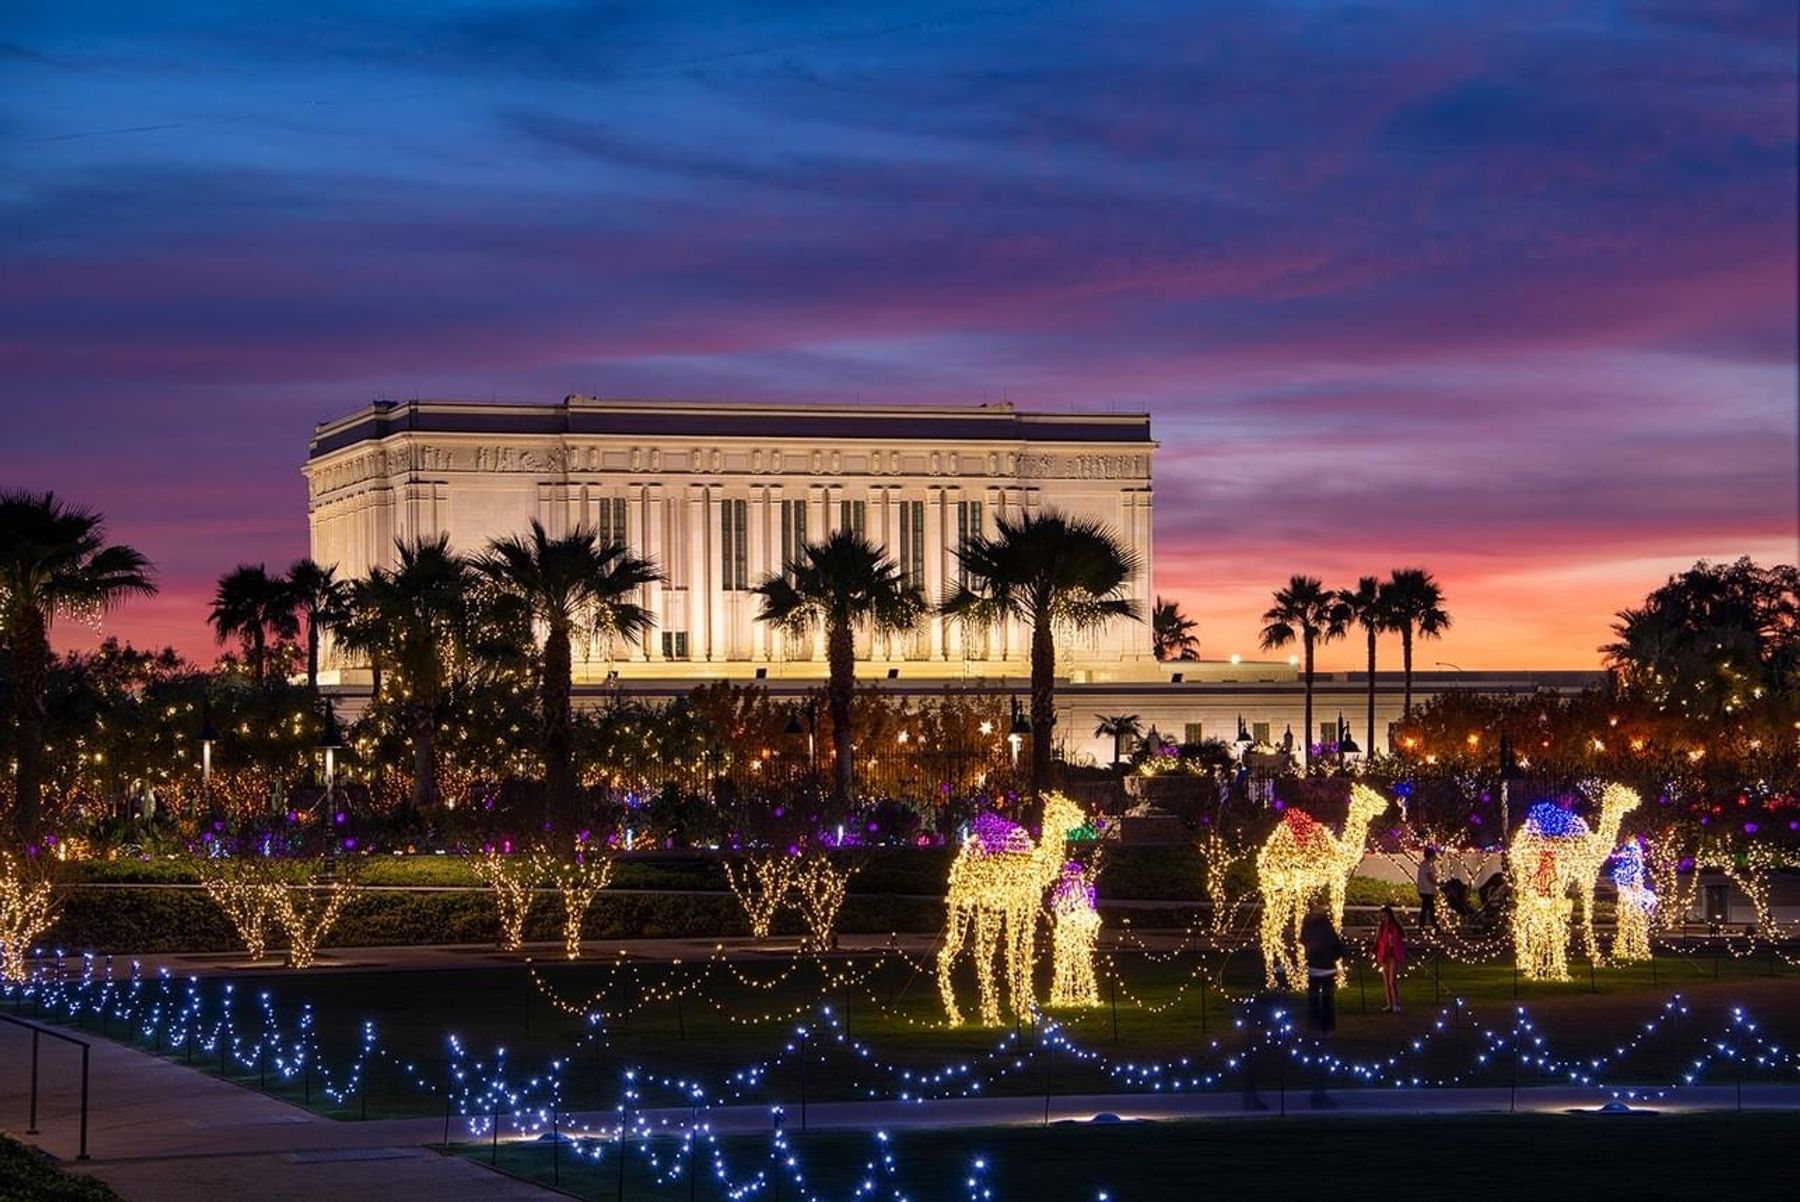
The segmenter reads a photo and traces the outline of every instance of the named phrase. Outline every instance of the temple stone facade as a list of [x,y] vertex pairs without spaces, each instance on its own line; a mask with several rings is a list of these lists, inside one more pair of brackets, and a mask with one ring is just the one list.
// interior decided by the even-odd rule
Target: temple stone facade
[[[957,581],[956,549],[971,532],[993,533],[997,518],[1051,510],[1102,520],[1141,564],[1128,590],[1148,614],[1152,599],[1152,438],[1147,414],[1025,413],[1005,404],[974,407],[743,405],[606,400],[572,396],[553,406],[385,400],[315,429],[306,464],[312,557],[351,578],[394,562],[395,541],[445,533],[458,551],[477,552],[493,537],[521,532],[535,516],[555,536],[585,524],[657,563],[666,578],[642,596],[657,625],[643,645],[577,647],[577,679],[810,679],[824,674],[823,638],[791,639],[757,621],[754,585],[793,556],[797,548],[846,525],[861,529],[935,600]],[[934,615],[905,637],[861,640],[862,675],[911,681],[1017,677],[1027,675],[1028,632],[1014,624],[976,635]],[[1165,679],[1151,655],[1147,623],[1119,621],[1096,633],[1064,640],[1058,668],[1077,683]],[[326,657],[334,683],[357,684],[367,674],[334,654]]]

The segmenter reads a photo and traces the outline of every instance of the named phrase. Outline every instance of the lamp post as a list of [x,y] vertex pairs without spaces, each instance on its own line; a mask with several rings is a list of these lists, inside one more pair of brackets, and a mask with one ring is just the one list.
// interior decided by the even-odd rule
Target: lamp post
[[1505,868],[1508,851],[1510,823],[1510,782],[1521,776],[1509,735],[1502,731],[1499,742],[1500,782],[1500,833],[1502,865]]
[[1348,774],[1351,767],[1361,756],[1362,750],[1354,740],[1341,711],[1338,716],[1338,734],[1337,751],[1341,769]]
[[1248,731],[1241,713],[1237,717],[1237,733],[1233,742],[1236,751],[1240,759],[1244,756],[1253,745],[1254,741]]
[[330,798],[334,789],[335,779],[336,753],[342,749],[344,745],[335,720],[332,702],[328,697],[324,703],[324,721],[323,728],[317,742],[317,747],[323,753],[326,797]]
[[1011,699],[1011,721],[1007,738],[1010,748],[1013,767],[1017,769],[1023,740],[1032,733],[1031,725],[1020,706],[1018,698],[1015,694]]
[[203,718],[199,736],[202,752],[202,768],[203,800],[208,799],[210,794],[210,779],[212,771],[213,748],[220,736],[210,720],[210,698],[203,699]]
[[[816,785],[816,735],[818,711],[818,699],[810,696],[803,705],[797,705],[790,715],[789,720],[784,729],[784,733],[790,737],[797,737],[803,733],[807,738],[809,772]],[[801,713],[806,714],[806,721],[803,727],[801,720]]]

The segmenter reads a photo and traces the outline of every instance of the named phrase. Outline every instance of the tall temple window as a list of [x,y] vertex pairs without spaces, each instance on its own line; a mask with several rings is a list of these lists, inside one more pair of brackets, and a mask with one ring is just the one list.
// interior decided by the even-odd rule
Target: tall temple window
[[721,515],[721,576],[723,589],[729,591],[743,591],[749,588],[747,564],[748,534],[748,501],[743,499],[727,499],[722,502]]
[[600,498],[597,503],[596,531],[599,542],[603,545],[627,545],[627,501],[623,497]]
[[663,631],[661,635],[663,655],[665,659],[684,660],[688,658],[688,634],[684,631]]
[[900,529],[899,534],[899,565],[907,583],[915,586],[924,587],[924,561],[925,525],[924,502],[919,500],[908,500],[899,502]]
[[840,502],[839,529],[847,529],[852,531],[859,537],[865,537],[866,503],[860,500],[853,501],[845,499]]
[[[959,501],[956,506],[957,516],[957,549],[959,553],[969,545],[971,541],[982,536],[982,501]],[[959,555],[956,570],[958,584],[965,586],[969,583],[968,573]]]
[[807,502],[803,500],[783,500],[781,504],[781,566],[783,570],[801,559],[807,542]]

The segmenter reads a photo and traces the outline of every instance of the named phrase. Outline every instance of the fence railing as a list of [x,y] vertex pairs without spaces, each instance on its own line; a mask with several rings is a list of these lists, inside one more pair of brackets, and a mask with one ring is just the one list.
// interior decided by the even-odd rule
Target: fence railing
[[31,1035],[31,1049],[29,1089],[29,1118],[26,1135],[38,1135],[40,1043],[43,1035],[80,1048],[81,1054],[81,1071],[78,1160],[88,1160],[90,1062],[90,1046],[88,1042],[68,1035],[46,1026],[10,1015],[0,1014],[0,1021],[30,1031]]

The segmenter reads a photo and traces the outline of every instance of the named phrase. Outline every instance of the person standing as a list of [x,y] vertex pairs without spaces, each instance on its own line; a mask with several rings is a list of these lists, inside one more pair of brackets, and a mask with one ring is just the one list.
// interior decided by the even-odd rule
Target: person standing
[[1384,1013],[1399,1013],[1401,1009],[1397,985],[1398,971],[1405,962],[1406,950],[1404,929],[1391,905],[1382,905],[1374,950],[1374,956],[1383,978],[1385,993]]
[[1416,886],[1420,901],[1420,911],[1419,922],[1422,930],[1435,927],[1435,908],[1439,885],[1437,860],[1438,852],[1436,846],[1426,846],[1416,877]]
[[1344,944],[1323,908],[1313,907],[1302,922],[1300,937],[1307,965],[1309,1010],[1317,1028],[1323,1034],[1329,1034],[1335,1029],[1335,998],[1339,965],[1344,953]]

